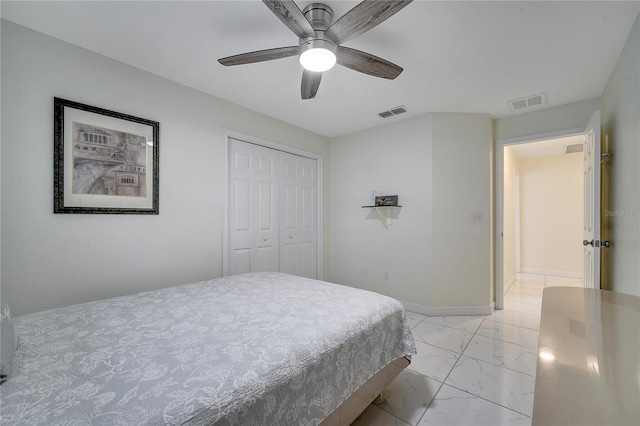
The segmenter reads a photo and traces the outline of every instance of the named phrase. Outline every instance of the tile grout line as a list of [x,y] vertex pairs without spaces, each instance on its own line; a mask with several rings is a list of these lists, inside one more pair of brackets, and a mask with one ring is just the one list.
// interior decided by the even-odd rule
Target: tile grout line
[[473,397],[481,399],[492,404],[513,412],[524,416],[530,419],[533,417],[509,407],[505,406],[501,404],[490,400],[481,396],[473,394],[463,389],[461,389],[457,387],[450,384],[446,385],[449,386],[455,389],[465,393]]
[[[484,317],[476,329],[471,338],[462,351],[459,355],[456,361],[453,366],[449,371],[446,376],[441,383],[437,391],[434,395],[426,409],[419,419],[416,425],[418,425],[433,403],[437,397],[442,388],[452,372],[458,364],[465,351],[475,336],[478,330],[486,318],[486,315]],[[447,385],[450,386],[452,385]]]
[[[458,364],[463,355],[469,358],[472,358],[477,360],[479,359],[465,354],[466,350],[473,339],[477,334],[477,332],[482,326],[489,316],[490,315],[486,315],[482,320],[478,327],[476,329],[471,339],[467,344],[457,360],[453,367],[449,372],[444,380],[443,385],[449,377],[451,373],[455,368]],[[531,417],[524,413],[515,410],[509,407],[506,407],[493,401],[487,399],[458,388],[449,384],[448,386],[453,387],[461,391],[479,398],[514,412],[525,416],[531,419]],[[504,368],[508,370],[513,371],[532,377],[525,373],[515,370],[509,368],[502,365],[493,364],[493,363],[481,360],[481,361]],[[530,330],[532,330],[528,328],[515,325],[512,326],[523,328]],[[499,321],[495,321],[503,324],[510,325]],[[501,341],[503,340],[490,338],[490,339]],[[482,337],[486,337],[487,336],[478,335]],[[441,390],[439,388],[438,392]],[[524,346],[518,345],[522,347]],[[435,398],[437,396],[437,392]],[[537,354],[537,348],[536,351]]]
[[[500,365],[485,361],[465,354],[465,353],[471,342],[476,335],[498,341],[511,344],[528,349],[534,349],[529,347],[510,342],[481,335],[477,333],[489,316],[490,315],[485,315],[480,323],[473,333],[469,333],[468,331],[445,326],[437,323],[431,323],[444,327],[466,332],[473,335],[471,338],[462,350],[453,366],[449,371],[439,386],[433,397],[424,411],[414,426],[417,426],[422,420],[442,389],[454,369],[458,366],[463,355],[466,357],[485,362],[505,369],[511,371],[535,378],[535,377],[523,372]],[[450,384],[446,384],[449,386],[467,394],[510,411],[524,416],[530,419],[533,418],[526,414],[503,405],[466,391]],[[501,324],[535,331],[539,333],[539,329],[533,329],[519,325],[510,324],[492,319],[490,320]],[[414,327],[415,328],[421,323],[428,320],[429,316],[425,315]],[[452,351],[448,349],[440,347],[418,339],[421,342],[441,349]],[[415,371],[416,373],[428,378],[430,377]],[[526,295],[524,296],[537,297],[533,295]],[[546,280],[545,282],[545,289],[546,287]],[[520,294],[514,292],[513,294]],[[534,316],[536,315],[528,314]],[[439,380],[431,379],[437,381]]]
[[[424,411],[418,419],[414,426],[416,426],[420,423],[422,419],[429,409],[433,403],[433,402],[444,385],[444,382],[439,382],[438,380],[432,379],[440,383],[440,385]],[[428,378],[430,377],[426,376],[424,376]],[[420,374],[422,373],[417,373]]]
[[[424,412],[416,424],[419,424],[435,400],[438,394],[439,393],[452,372],[458,364],[463,355],[469,358],[478,359],[470,356],[464,353],[475,336],[487,317],[486,315],[479,325],[471,338],[457,359],[456,362],[447,375],[441,383],[437,391]],[[473,397],[481,399],[487,402],[503,408],[510,411],[524,416],[531,419],[531,416],[490,400],[474,394],[450,384],[446,384],[449,386]],[[488,363],[513,371],[523,374],[527,374],[509,368],[488,362]],[[485,338],[487,336],[478,335]]]
[[[532,417],[524,413],[518,411],[477,395],[471,393],[465,390],[459,388],[450,384],[447,385],[450,386],[460,391],[481,399],[511,411],[525,416],[528,418],[532,418]],[[463,355],[469,358],[478,360],[477,358],[471,356],[464,353],[473,339],[484,322],[488,316],[485,316],[480,324],[474,333],[472,338],[466,346],[457,361],[453,368],[450,371],[445,379],[445,382],[451,373],[455,368],[458,364]],[[509,370],[518,372],[517,370],[513,370],[506,367],[488,362],[486,363],[490,364],[495,365]],[[530,375],[520,372],[518,373],[524,374],[530,377]],[[486,337],[487,336],[478,335],[482,337]],[[487,361],[479,360],[481,361],[485,362]],[[439,388],[438,392],[441,390]],[[434,398],[435,401],[435,395]]]

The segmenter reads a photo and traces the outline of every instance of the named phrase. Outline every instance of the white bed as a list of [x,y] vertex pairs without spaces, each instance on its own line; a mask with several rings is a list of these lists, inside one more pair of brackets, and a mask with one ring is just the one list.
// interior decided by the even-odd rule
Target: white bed
[[340,415],[336,409],[366,382],[389,383],[375,373],[392,369],[391,378],[404,367],[398,361],[416,352],[401,303],[386,296],[349,287],[277,273],[256,273],[235,276],[61,308],[14,318],[15,331],[19,341],[10,375],[1,387],[0,424],[131,425],[184,424],[193,425],[311,425],[350,422],[354,417]]

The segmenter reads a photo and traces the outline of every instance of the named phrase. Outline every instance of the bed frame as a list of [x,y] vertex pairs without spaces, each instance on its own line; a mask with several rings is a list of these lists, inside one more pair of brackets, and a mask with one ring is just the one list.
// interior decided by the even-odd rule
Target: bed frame
[[403,370],[410,364],[412,358],[408,357],[400,357],[386,366],[367,381],[344,401],[341,405],[320,423],[320,426],[349,426],[382,392],[399,374]]

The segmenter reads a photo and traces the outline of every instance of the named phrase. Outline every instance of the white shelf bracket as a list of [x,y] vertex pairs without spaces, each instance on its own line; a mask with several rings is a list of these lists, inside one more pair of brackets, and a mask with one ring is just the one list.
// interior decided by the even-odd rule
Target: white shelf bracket
[[392,217],[389,213],[389,208],[387,207],[381,206],[383,207],[375,207],[375,209],[383,222],[388,227],[392,225]]

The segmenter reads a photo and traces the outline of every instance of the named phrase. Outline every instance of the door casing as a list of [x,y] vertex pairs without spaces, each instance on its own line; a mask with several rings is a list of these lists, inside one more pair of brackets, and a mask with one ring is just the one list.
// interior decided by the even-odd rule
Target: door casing
[[503,274],[504,260],[504,246],[502,237],[504,224],[504,147],[508,146],[541,141],[545,140],[584,134],[585,129],[569,129],[565,130],[508,139],[495,140],[495,178],[496,186],[495,191],[496,199],[495,222],[495,246],[496,250],[495,255],[495,284],[494,288],[495,292],[495,309],[500,310],[504,308],[504,278]]

